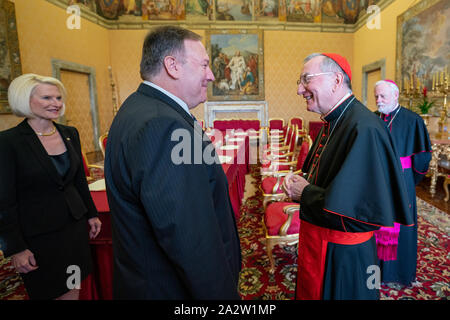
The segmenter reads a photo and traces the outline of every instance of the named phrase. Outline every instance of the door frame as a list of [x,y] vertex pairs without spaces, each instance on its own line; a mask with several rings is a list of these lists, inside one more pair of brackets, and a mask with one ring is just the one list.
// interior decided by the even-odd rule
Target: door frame
[[367,89],[368,83],[368,74],[371,72],[379,70],[381,71],[381,79],[384,80],[386,75],[386,59],[384,58],[382,59],[374,62],[363,66],[362,69],[362,101],[365,106],[367,106],[368,88]]
[[[88,80],[90,100],[90,109],[93,128],[93,143],[95,151],[100,151],[100,148],[98,144],[100,133],[99,115],[98,108],[97,90],[96,81],[96,75],[95,68],[87,66],[72,62],[56,59],[51,59],[52,69],[52,74],[54,78],[61,80],[61,70],[74,72],[88,75]],[[67,120],[65,116],[63,116],[58,120],[63,124],[67,124]]]

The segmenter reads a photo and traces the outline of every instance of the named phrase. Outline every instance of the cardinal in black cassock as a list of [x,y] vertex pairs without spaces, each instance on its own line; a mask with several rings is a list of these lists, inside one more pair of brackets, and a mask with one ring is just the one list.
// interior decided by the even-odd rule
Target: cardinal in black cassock
[[357,100],[351,92],[351,69],[346,59],[336,54],[314,54],[306,58],[297,93],[305,98],[308,111],[320,113],[324,124],[309,153],[302,169],[304,176],[288,175],[283,186],[287,193],[292,199],[300,202],[300,219],[298,269],[296,295],[296,299],[379,299],[380,277],[374,231],[382,227],[393,227],[395,221],[404,225],[413,225],[405,182],[403,178],[400,160],[394,148],[394,144],[387,128],[380,119]]

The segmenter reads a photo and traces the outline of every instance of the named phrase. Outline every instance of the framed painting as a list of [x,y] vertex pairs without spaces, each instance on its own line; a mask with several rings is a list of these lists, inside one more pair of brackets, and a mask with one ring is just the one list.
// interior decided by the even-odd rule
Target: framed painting
[[21,74],[21,65],[16,21],[15,14],[14,3],[6,0],[0,0],[0,114],[11,113],[11,110],[8,105],[7,92],[10,82],[15,78]]
[[142,20],[185,20],[185,4],[183,0],[176,0],[172,1],[164,0],[142,0]]
[[322,4],[321,0],[312,0],[308,1],[296,0],[286,0],[287,10],[287,21],[292,22],[307,22],[312,23],[321,21],[321,9]]
[[216,20],[231,21],[252,21],[252,12],[253,4],[252,0],[215,0],[216,8],[215,12],[216,16]]
[[208,91],[208,100],[216,101],[239,100],[264,100],[264,77],[263,72],[264,68],[263,63],[264,58],[263,53],[263,34],[262,30],[206,30],[206,45],[211,61],[211,68],[215,77],[215,81],[209,84]]
[[410,83],[411,79],[420,79],[422,86],[426,86],[428,90],[431,90],[433,85],[433,75],[444,71],[449,64],[450,43],[447,38],[450,33],[450,2],[447,0],[423,0],[409,9],[397,18],[397,38],[396,81],[403,88],[406,83]]
[[213,0],[187,0],[186,3],[186,20],[199,20],[208,21],[213,19]]
[[285,1],[281,0],[279,3],[279,0],[254,0],[254,16],[257,21],[279,21],[279,13],[281,10],[285,17],[285,6],[280,10],[279,6],[285,4]]

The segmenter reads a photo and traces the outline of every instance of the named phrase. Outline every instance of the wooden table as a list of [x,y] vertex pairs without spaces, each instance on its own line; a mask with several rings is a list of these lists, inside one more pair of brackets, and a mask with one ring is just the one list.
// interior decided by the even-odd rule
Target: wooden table
[[431,174],[430,191],[431,196],[434,197],[436,190],[436,183],[439,176],[446,176],[446,174],[439,171],[439,161],[441,155],[445,155],[450,161],[450,136],[445,135],[441,136],[434,134],[430,134],[430,136],[432,147],[432,158],[430,164],[429,170]]

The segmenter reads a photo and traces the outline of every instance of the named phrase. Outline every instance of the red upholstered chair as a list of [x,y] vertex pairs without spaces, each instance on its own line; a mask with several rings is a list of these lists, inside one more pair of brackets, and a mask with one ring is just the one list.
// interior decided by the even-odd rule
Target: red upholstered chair
[[100,179],[104,177],[104,170],[103,166],[89,164],[86,156],[83,150],[82,151],[82,157],[83,165],[87,181],[91,182],[95,180]]
[[268,143],[264,146],[264,150],[275,149],[277,149],[284,146],[289,145],[290,140],[292,133],[293,128],[292,126],[288,126],[285,131],[281,134],[279,133],[275,133],[271,135],[269,133],[268,138]]
[[280,118],[271,118],[269,121],[269,129],[270,131],[274,130],[283,131],[284,123],[284,119]]
[[266,136],[268,139],[268,141],[274,142],[278,143],[278,144],[282,142],[285,136],[285,133],[287,126],[285,127],[284,123],[284,119],[278,118],[271,118],[269,121],[269,125],[267,128]]
[[104,134],[99,137],[99,144],[101,151],[103,155],[103,157],[105,157],[105,153],[107,140],[108,136],[108,132]]
[[308,132],[313,142],[314,142],[317,135],[324,124],[324,122],[322,121],[310,121],[309,123],[309,127]]
[[217,119],[213,121],[213,128],[216,129],[223,131],[221,132],[225,132],[228,130],[236,129],[237,123],[235,119]]
[[213,121],[213,128],[222,131],[226,131],[228,123],[228,121],[229,120],[217,119]]
[[273,131],[272,129],[272,133],[267,127],[267,143],[263,146],[263,150],[267,150],[273,148],[277,148],[288,145],[290,140],[290,136],[292,133],[292,128],[291,126],[287,126],[283,131]]
[[261,128],[261,124],[259,119],[238,119],[236,125],[235,129],[241,129],[245,131],[250,130],[254,130],[255,132],[259,132]]
[[263,194],[263,204],[264,209],[269,201],[281,201],[286,197],[281,188],[285,176],[290,172],[297,174],[301,174],[301,169],[312,144],[312,141],[307,133],[302,135],[303,141],[293,161],[291,161],[272,163],[272,167],[277,169],[277,171],[262,171],[262,181],[260,188]]
[[272,251],[275,245],[293,245],[298,243],[299,237],[300,218],[299,217],[299,204],[291,202],[273,202],[268,205],[264,213],[263,221],[263,225],[265,229],[266,249],[270,265],[269,273],[273,274],[275,270],[275,262]]
[[302,117],[291,117],[289,121],[289,125],[295,125],[293,124],[297,125],[298,129],[301,130],[303,129],[303,123],[304,121]]
[[267,161],[272,161],[280,159],[287,159],[288,157],[292,158],[299,139],[299,133],[297,129],[296,125],[294,125],[291,130],[292,131],[288,137],[287,145],[281,146],[275,145],[271,145],[271,148],[266,150],[262,155],[263,159],[262,167],[264,168],[268,166]]

